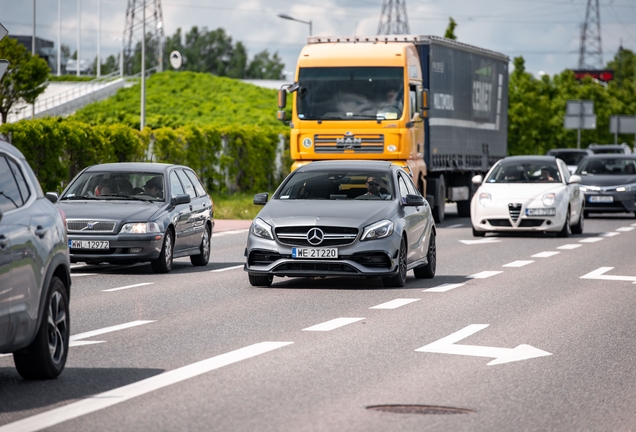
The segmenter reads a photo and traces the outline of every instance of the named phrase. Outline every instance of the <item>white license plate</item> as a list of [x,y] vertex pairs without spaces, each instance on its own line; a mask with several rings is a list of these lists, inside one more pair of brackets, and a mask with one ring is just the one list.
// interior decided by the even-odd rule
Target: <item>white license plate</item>
[[82,240],[68,240],[69,248],[78,249],[109,249],[109,241],[104,241]]
[[589,198],[589,202],[594,203],[612,203],[613,201],[613,196],[590,196]]
[[338,258],[338,248],[298,248],[294,247],[292,250],[292,258],[319,259],[334,259]]

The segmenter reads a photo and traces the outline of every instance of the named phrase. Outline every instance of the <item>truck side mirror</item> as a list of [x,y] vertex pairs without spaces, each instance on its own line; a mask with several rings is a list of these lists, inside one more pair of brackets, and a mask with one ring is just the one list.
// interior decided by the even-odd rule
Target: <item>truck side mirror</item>
[[278,106],[280,110],[282,110],[286,107],[287,91],[286,89],[279,89],[278,92]]
[[277,111],[277,120],[281,121],[285,121],[286,119],[286,111],[282,110],[278,110],[280,111]]

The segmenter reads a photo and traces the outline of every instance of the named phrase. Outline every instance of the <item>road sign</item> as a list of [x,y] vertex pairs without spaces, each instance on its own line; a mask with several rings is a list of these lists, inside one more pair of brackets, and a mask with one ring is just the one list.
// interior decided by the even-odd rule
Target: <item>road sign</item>
[[455,343],[489,326],[489,324],[472,324],[457,332],[415,350],[418,352],[424,352],[461,355],[495,358],[486,365],[494,365],[523,360],[537,357],[553,355],[552,354],[529,345],[519,345],[513,349],[507,348],[461,345]]
[[[10,63],[6,60],[1,60],[0,58],[0,78],[1,80],[3,76],[7,69]],[[0,40],[1,40],[8,34],[8,30],[0,23]]]
[[578,131],[577,136],[577,148],[580,148],[581,134],[581,129],[596,129],[596,117],[594,114],[594,102],[590,100],[568,100],[566,107],[566,114],[564,117],[564,129],[575,129]]
[[564,129],[596,129],[596,115],[588,115],[584,116],[576,115],[566,115],[564,118]]
[[631,134],[636,134],[636,116],[610,116],[610,133]]
[[171,65],[174,69],[178,69],[181,67],[182,63],[182,58],[181,54],[177,51],[175,50],[170,53],[169,60]]
[[566,115],[571,116],[577,116],[581,115],[585,116],[594,114],[594,102],[591,100],[568,100],[566,107]]

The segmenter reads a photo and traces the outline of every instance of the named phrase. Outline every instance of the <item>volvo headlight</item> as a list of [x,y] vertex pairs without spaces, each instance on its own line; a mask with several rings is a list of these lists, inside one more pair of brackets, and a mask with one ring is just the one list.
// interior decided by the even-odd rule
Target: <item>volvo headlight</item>
[[480,193],[479,196],[479,202],[482,206],[487,207],[490,203],[492,198],[490,194],[488,193]]
[[556,199],[556,194],[554,193],[548,193],[544,195],[543,194],[542,201],[544,205],[544,206],[549,207],[553,205]]
[[394,223],[388,220],[383,220],[368,226],[364,228],[363,234],[360,240],[368,240],[379,239],[384,238],[389,236],[393,233],[394,227]]
[[160,233],[161,231],[158,224],[154,222],[148,222],[146,223],[128,223],[122,226],[120,232],[123,234],[135,234],[156,233]]
[[274,239],[271,229],[271,226],[261,219],[257,217],[253,222],[250,229],[250,233],[257,237],[272,240]]

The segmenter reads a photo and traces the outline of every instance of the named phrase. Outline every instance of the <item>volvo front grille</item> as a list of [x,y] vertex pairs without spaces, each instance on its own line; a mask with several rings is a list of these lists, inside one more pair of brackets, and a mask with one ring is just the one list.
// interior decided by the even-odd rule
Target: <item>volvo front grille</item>
[[110,233],[114,232],[116,222],[112,221],[79,220],[69,219],[67,221],[67,229],[69,233]]

